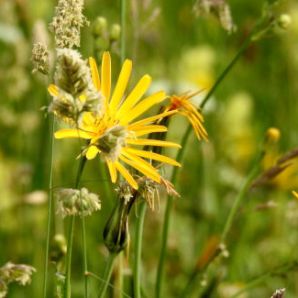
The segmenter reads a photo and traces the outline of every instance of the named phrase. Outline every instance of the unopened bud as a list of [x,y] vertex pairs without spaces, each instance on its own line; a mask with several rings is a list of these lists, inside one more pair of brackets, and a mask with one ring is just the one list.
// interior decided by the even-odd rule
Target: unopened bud
[[120,37],[121,32],[121,28],[119,24],[113,24],[110,31],[110,37],[111,41],[115,41],[119,39]]
[[93,24],[92,30],[94,35],[96,36],[100,36],[104,35],[107,28],[107,22],[106,18],[102,17],[97,17]]
[[292,20],[290,16],[291,15],[286,14],[282,14],[282,16],[281,14],[277,20],[277,23],[280,28],[286,30],[287,30],[292,21]]
[[276,128],[272,127],[273,128],[269,128],[266,133],[266,138],[267,142],[274,143],[278,142],[280,138],[280,130]]

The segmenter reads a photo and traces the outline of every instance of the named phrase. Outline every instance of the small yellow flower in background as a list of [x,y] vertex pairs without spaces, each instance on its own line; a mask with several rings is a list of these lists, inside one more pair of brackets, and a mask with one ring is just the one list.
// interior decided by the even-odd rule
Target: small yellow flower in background
[[108,167],[112,182],[116,183],[118,171],[134,189],[138,189],[138,184],[132,175],[121,162],[126,164],[154,181],[160,183],[161,177],[155,168],[145,159],[154,160],[176,166],[180,166],[180,164],[171,158],[152,152],[134,148],[134,146],[151,146],[174,147],[179,148],[180,145],[172,142],[143,138],[139,138],[154,132],[163,132],[167,131],[167,127],[160,125],[154,124],[155,121],[167,116],[171,115],[177,112],[173,109],[151,117],[136,121],[134,120],[143,114],[153,106],[165,100],[166,96],[165,92],[160,91],[143,99],[142,98],[148,89],[151,82],[151,77],[147,74],[142,77],[130,93],[125,98],[124,95],[132,70],[132,61],[127,59],[123,65],[113,92],[111,94],[111,60],[109,52],[104,52],[102,57],[101,74],[101,78],[94,58],[90,58],[89,61],[93,83],[98,92],[103,96],[103,102],[99,112],[95,113],[89,112],[84,113],[77,129],[63,129],[56,132],[55,137],[59,139],[64,138],[81,138],[91,141],[83,153],[88,160],[95,158],[99,154],[102,156]]
[[208,139],[208,135],[203,125],[204,120],[203,116],[199,110],[190,102],[190,99],[197,94],[197,92],[195,93],[186,93],[179,95],[172,95],[170,98],[171,104],[166,108],[166,112],[167,111],[177,110],[178,113],[186,117],[190,122],[198,139],[201,140],[201,139],[206,140]]

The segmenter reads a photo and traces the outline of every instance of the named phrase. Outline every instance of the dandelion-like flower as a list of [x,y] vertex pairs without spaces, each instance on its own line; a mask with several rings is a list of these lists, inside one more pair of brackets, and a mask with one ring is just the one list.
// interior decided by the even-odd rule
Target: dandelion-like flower
[[185,94],[177,95],[172,95],[170,98],[171,103],[170,104],[166,109],[166,111],[177,110],[179,114],[180,114],[186,117],[190,122],[198,139],[201,140],[201,139],[206,140],[208,139],[208,135],[203,125],[204,120],[203,116],[199,110],[192,104],[190,100],[193,96],[197,94],[198,93],[183,93]]
[[77,129],[64,129],[60,130],[55,133],[55,138],[83,138],[91,141],[83,153],[88,160],[95,158],[99,154],[102,156],[108,167],[112,182],[116,183],[118,171],[134,189],[138,189],[138,184],[132,175],[122,163],[124,163],[133,168],[147,177],[159,183],[161,178],[157,171],[146,159],[158,161],[176,166],[180,166],[180,164],[171,158],[152,152],[138,149],[133,146],[151,146],[174,147],[179,148],[180,144],[159,140],[139,138],[154,132],[164,132],[168,130],[165,126],[154,124],[154,121],[176,113],[174,109],[140,120],[134,121],[139,117],[155,105],[165,100],[166,96],[165,91],[160,91],[143,99],[142,98],[148,89],[151,82],[151,77],[147,74],[142,77],[130,93],[125,98],[124,95],[132,70],[132,61],[127,59],[123,65],[113,92],[111,95],[111,60],[109,52],[104,52],[102,59],[101,72],[101,78],[94,58],[89,59],[93,83],[98,92],[102,93],[103,99],[102,107],[98,113],[86,112],[82,115],[82,120]]

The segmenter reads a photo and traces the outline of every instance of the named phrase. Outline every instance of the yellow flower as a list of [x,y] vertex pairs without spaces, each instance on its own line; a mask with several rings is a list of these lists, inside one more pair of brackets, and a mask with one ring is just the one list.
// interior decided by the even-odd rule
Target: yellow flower
[[292,191],[293,196],[297,199],[298,199],[298,193],[296,191]]
[[139,138],[154,132],[163,132],[168,130],[165,126],[153,124],[155,121],[172,114],[176,112],[175,110],[167,111],[157,115],[136,121],[133,121],[140,116],[153,106],[161,102],[166,98],[166,94],[162,90],[141,100],[142,97],[148,89],[151,82],[151,77],[147,74],[142,77],[130,93],[125,98],[124,95],[131,73],[132,67],[132,60],[125,60],[119,75],[116,85],[111,95],[111,60],[109,52],[104,52],[102,59],[101,72],[101,78],[94,58],[89,58],[93,84],[103,97],[103,102],[101,110],[97,113],[85,112],[77,129],[64,129],[60,130],[55,133],[55,138],[81,138],[91,140],[84,153],[88,160],[95,158],[100,153],[108,167],[112,182],[116,183],[118,171],[134,189],[138,189],[138,184],[131,174],[122,163],[124,163],[140,172],[147,177],[159,183],[162,179],[157,171],[146,159],[158,161],[176,166],[180,166],[180,164],[171,158],[152,152],[134,148],[134,146],[151,146],[174,147],[179,148],[180,144],[159,140]]
[[167,111],[177,110],[179,114],[180,114],[186,117],[190,122],[193,127],[194,131],[196,135],[199,140],[203,139],[206,140],[208,139],[208,135],[203,125],[204,120],[202,115],[200,111],[196,109],[196,107],[190,102],[190,98],[191,98],[198,93],[186,93],[179,95],[172,95],[170,98],[171,104],[166,108],[166,112]]

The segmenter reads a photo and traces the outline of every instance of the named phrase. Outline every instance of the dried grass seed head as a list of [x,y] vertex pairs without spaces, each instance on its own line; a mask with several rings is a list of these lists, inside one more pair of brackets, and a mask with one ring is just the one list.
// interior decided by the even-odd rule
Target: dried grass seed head
[[32,70],[33,73],[38,72],[43,73],[41,74],[47,75],[49,72],[49,53],[46,45],[42,43],[38,42],[33,45],[32,54],[33,72]]
[[89,67],[87,65],[86,61],[83,60],[79,52],[75,50],[67,49],[57,49],[57,63],[55,75],[55,81],[57,86],[74,97],[78,97],[88,90],[88,88],[91,84],[91,76]]
[[97,194],[91,193],[85,188],[79,189],[64,188],[66,189],[60,189],[56,191],[55,195],[58,201],[57,212],[64,217],[71,215],[78,216],[85,216],[90,215],[94,212],[101,209],[101,203]]
[[59,0],[57,5],[55,9],[55,16],[50,24],[50,28],[53,33],[54,31],[56,46],[59,48],[73,48],[74,46],[79,47],[80,45],[80,32],[81,28],[89,24],[89,23],[83,13],[82,14],[84,2],[83,0]]

